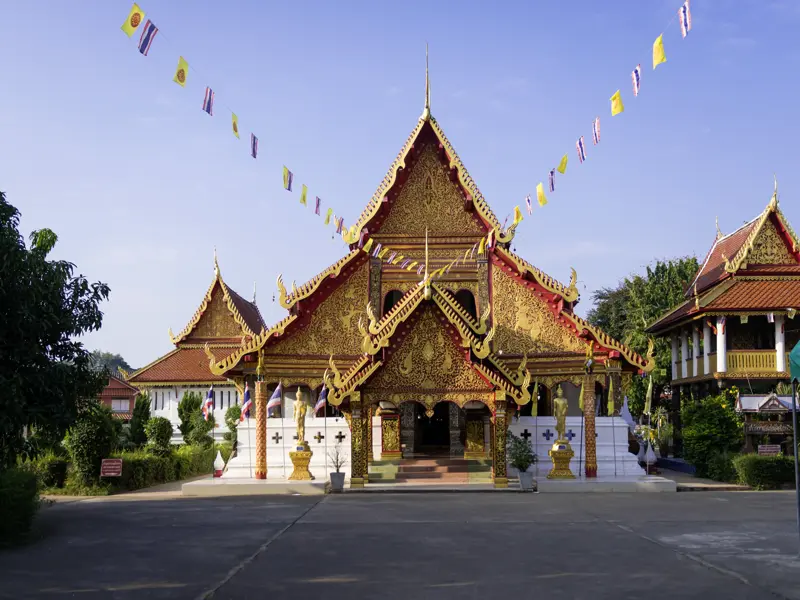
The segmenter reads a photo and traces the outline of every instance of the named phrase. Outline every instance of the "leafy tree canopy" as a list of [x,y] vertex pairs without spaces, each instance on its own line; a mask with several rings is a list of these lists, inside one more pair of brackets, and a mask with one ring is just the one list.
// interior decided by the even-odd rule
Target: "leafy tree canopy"
[[91,283],[82,275],[74,275],[75,265],[66,261],[48,260],[48,255],[57,241],[56,234],[47,229],[32,232],[29,247],[19,232],[19,211],[7,202],[5,194],[0,191],[0,469],[13,465],[18,455],[25,451],[24,429],[47,433],[60,439],[76,418],[79,411],[95,398],[105,383],[104,376],[91,368],[89,354],[77,337],[100,328],[102,321],[100,302],[108,298],[110,288],[104,283]]
[[93,368],[101,371],[105,369],[110,373],[114,374],[118,373],[118,366],[127,371],[132,371],[133,369],[121,355],[103,351],[96,349],[90,353],[90,359]]
[[[649,336],[644,329],[666,312],[685,300],[684,295],[699,267],[696,257],[683,257],[648,265],[644,275],[635,274],[623,279],[616,287],[597,290],[593,295],[594,306],[587,315],[588,321],[640,353],[646,352]],[[671,350],[669,342],[663,338],[655,340],[656,367],[653,373],[654,389],[654,405],[665,385],[669,384],[671,377]],[[629,398],[631,413],[640,414],[643,408],[647,384],[635,377]]]

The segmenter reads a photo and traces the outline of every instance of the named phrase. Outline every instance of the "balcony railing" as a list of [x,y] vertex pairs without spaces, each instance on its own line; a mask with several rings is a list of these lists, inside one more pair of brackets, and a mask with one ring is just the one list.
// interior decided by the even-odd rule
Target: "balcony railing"
[[727,362],[728,372],[765,373],[772,373],[776,372],[776,354],[774,350],[735,350],[727,352]]

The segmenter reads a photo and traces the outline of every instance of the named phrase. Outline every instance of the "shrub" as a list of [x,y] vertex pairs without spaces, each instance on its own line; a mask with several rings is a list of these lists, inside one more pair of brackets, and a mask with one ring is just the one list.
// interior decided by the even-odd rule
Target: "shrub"
[[520,472],[525,472],[533,464],[537,462],[537,456],[533,451],[530,442],[519,437],[509,431],[507,434],[507,444],[509,464]]
[[145,425],[150,419],[150,400],[148,395],[144,393],[139,393],[136,397],[132,417],[130,423],[130,429],[128,437],[131,443],[138,447],[144,444],[148,441],[145,431]]
[[683,456],[690,463],[695,466],[697,475],[701,477],[708,476],[708,461],[717,453],[734,453],[739,451],[743,442],[743,428],[741,419],[734,410],[733,392],[707,397],[696,403],[691,401],[682,406],[681,414],[683,422]]
[[154,455],[145,451],[124,452],[115,457],[123,459],[123,472],[121,477],[113,483],[116,490],[134,490],[205,474],[211,474],[216,451],[210,447],[206,448],[195,446],[182,446],[175,451],[165,455]]
[[69,432],[66,442],[76,474],[83,484],[93,484],[98,480],[102,458],[108,458],[115,445],[117,434],[113,416],[109,407],[93,403],[79,415],[78,419]]
[[209,415],[208,421],[205,420],[202,414],[197,413],[191,421],[191,428],[188,435],[183,439],[187,444],[196,446],[207,447],[213,445],[213,440],[209,433],[214,430],[215,422],[213,415]]
[[158,455],[165,455],[170,453],[171,449],[171,440],[173,433],[173,427],[169,419],[157,416],[149,419],[145,426],[145,431],[147,439],[147,449],[152,453]]
[[228,430],[224,437],[225,440],[235,443],[237,439],[237,427],[240,421],[241,415],[241,406],[231,406],[226,410],[224,419]]
[[66,480],[68,462],[64,457],[55,453],[51,450],[44,453],[37,457],[32,463],[32,470],[36,475],[39,483],[40,489],[49,488],[63,488]]
[[707,473],[709,478],[718,481],[731,483],[737,481],[737,474],[733,462],[734,459],[737,455],[726,452],[715,452],[707,459]]
[[24,469],[9,469],[0,471],[0,544],[5,545],[20,541],[30,530],[33,519],[39,507],[39,499],[36,474]]
[[185,441],[191,432],[193,420],[196,415],[200,413],[202,398],[200,394],[193,392],[185,392],[178,406],[178,414],[180,421],[179,429]]
[[734,458],[733,463],[739,482],[755,489],[776,489],[786,484],[794,484],[794,463],[793,458],[784,455],[770,456],[762,456],[755,454],[747,454]]

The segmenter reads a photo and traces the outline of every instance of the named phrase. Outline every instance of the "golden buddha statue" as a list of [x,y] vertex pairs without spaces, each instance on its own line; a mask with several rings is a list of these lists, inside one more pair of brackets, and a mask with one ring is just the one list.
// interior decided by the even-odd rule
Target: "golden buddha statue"
[[302,446],[306,442],[305,437],[305,418],[308,407],[303,399],[300,387],[298,386],[296,394],[296,398],[293,407],[293,416],[296,422],[297,444],[298,446]]
[[569,465],[570,461],[574,454],[569,442],[565,437],[566,429],[566,420],[568,409],[568,400],[564,397],[562,388],[560,385],[556,391],[556,396],[553,401],[554,411],[554,415],[556,419],[556,426],[557,438],[548,453],[551,458],[553,463],[553,467],[546,477],[549,479],[575,479],[571,471]]
[[556,391],[556,396],[553,401],[554,411],[554,415],[556,419],[556,424],[557,440],[564,440],[566,431],[566,418],[568,410],[568,401],[563,395],[563,390],[562,386],[559,386]]

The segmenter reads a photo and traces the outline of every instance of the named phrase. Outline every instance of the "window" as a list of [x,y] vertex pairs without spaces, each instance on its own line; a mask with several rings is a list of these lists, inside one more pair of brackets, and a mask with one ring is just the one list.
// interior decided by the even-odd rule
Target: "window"
[[130,401],[127,399],[112,399],[112,412],[128,412],[130,408]]

